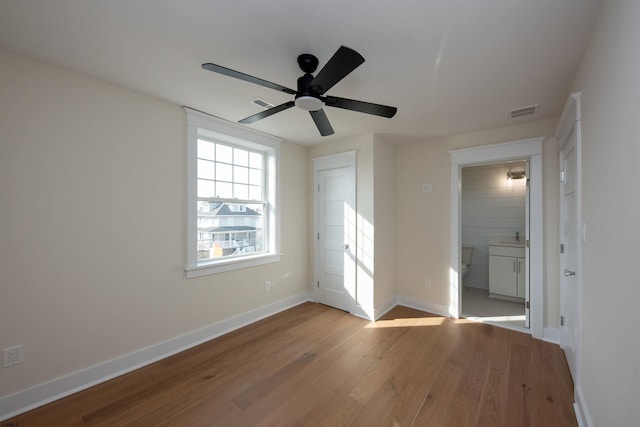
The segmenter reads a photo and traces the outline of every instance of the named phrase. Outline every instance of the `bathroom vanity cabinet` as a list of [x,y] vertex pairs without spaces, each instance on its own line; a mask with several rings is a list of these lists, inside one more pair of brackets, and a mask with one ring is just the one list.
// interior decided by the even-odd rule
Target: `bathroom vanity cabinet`
[[501,299],[520,302],[524,301],[525,297],[526,259],[525,250],[524,246],[508,245],[510,246],[489,245],[489,289],[491,297]]

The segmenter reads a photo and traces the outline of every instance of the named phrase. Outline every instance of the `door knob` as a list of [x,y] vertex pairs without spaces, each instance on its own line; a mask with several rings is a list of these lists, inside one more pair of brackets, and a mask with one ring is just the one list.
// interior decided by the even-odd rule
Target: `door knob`
[[344,244],[343,245],[343,249],[345,250],[349,250],[349,245],[350,244],[346,243]]
[[566,269],[564,271],[564,276],[567,277],[574,276],[576,275],[575,271],[571,271]]

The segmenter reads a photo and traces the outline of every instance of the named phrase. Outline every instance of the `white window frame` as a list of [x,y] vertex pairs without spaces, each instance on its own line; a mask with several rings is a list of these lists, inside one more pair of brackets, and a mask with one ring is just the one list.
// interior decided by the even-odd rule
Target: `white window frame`
[[[187,264],[185,269],[187,278],[197,277],[266,264],[280,261],[280,175],[280,147],[282,139],[269,135],[185,107],[187,115]],[[265,188],[267,205],[265,223],[265,241],[266,251],[256,254],[211,260],[197,260],[197,141],[199,136],[239,147],[262,151],[265,156]]]

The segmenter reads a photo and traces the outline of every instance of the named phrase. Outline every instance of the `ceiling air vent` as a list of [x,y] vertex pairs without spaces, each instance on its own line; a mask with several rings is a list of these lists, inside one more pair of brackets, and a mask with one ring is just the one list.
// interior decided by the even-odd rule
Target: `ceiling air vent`
[[535,104],[537,105],[533,105],[516,109],[512,110],[509,111],[510,117],[513,119],[529,115],[533,115],[537,113],[538,111],[539,104]]
[[268,102],[260,98],[255,98],[251,100],[251,104],[252,103],[266,110],[267,109],[273,108],[275,105]]

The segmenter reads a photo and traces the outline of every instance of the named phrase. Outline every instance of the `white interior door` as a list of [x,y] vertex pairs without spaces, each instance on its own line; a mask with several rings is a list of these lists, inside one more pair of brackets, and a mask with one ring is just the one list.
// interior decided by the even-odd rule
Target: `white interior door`
[[519,260],[518,271],[520,276],[517,280],[520,285],[520,279],[524,280],[525,317],[525,327],[530,329],[530,279],[529,274],[530,270],[530,244],[529,244],[531,236],[530,229],[530,214],[531,210],[530,195],[531,169],[529,160],[525,164],[526,181],[525,204],[525,259],[520,261]]
[[318,192],[317,203],[317,277],[315,295],[318,302],[350,312],[352,311],[356,298],[355,289],[355,251],[356,247],[355,234],[356,216],[355,201],[355,165],[337,168],[317,171]]
[[568,117],[568,124],[565,131],[559,136],[561,177],[560,192],[560,251],[561,341],[572,376],[576,380],[579,348],[580,327],[579,308],[579,276],[580,272],[579,259],[581,241],[579,232],[580,224],[579,200],[580,196],[579,161],[579,119]]

